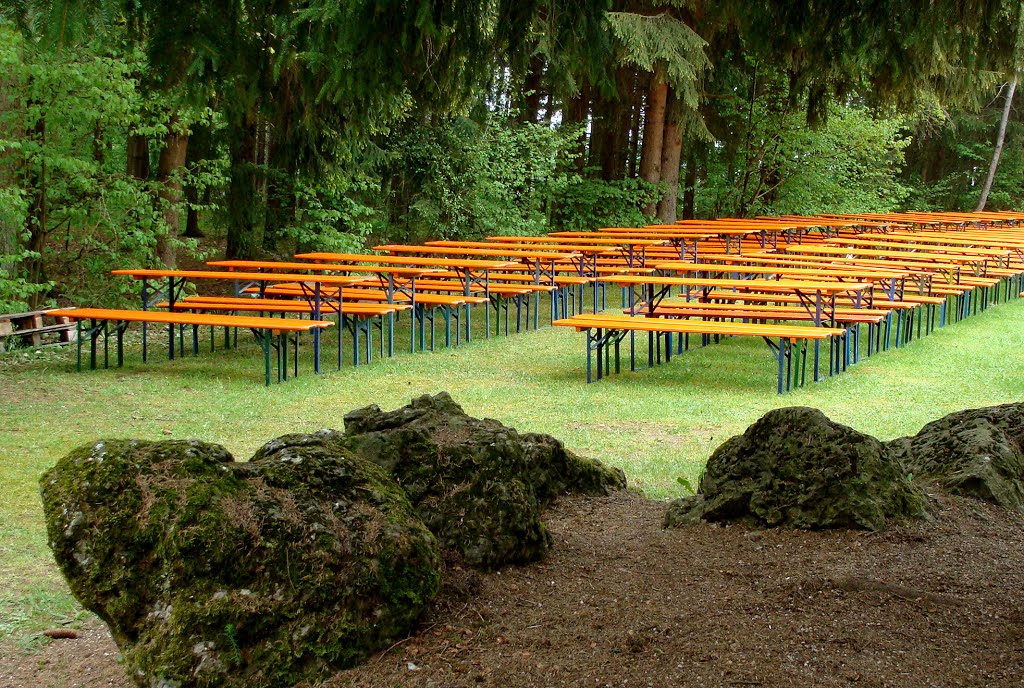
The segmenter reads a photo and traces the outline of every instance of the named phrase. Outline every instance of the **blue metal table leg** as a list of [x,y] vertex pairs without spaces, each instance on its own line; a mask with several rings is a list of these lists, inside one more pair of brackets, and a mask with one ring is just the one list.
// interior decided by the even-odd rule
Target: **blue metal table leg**
[[777,353],[777,393],[781,395],[783,392],[783,378],[784,368],[785,348],[786,344],[785,339],[780,338]]

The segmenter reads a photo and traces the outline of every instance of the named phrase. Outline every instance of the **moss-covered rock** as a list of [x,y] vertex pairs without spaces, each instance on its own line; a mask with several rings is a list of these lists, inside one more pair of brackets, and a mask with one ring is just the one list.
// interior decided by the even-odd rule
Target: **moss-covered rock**
[[568,492],[598,495],[626,487],[624,474],[569,452],[557,439],[546,435],[522,434],[496,421],[469,417],[447,393],[416,398],[409,405],[387,413],[372,405],[345,415],[346,442],[353,450],[390,471],[407,492],[418,514],[444,546],[457,550],[469,565],[486,568],[538,560],[551,543],[541,519],[541,508],[558,495]]
[[705,521],[750,521],[763,526],[783,526],[812,529],[842,527],[882,529],[888,520],[925,516],[926,497],[910,482],[898,460],[889,454],[879,440],[832,421],[815,408],[793,407],[770,411],[742,434],[728,440],[715,451],[700,482],[698,495],[673,502],[666,517],[667,527]]
[[41,488],[51,548],[75,596],[106,622],[121,650],[127,670],[139,686],[289,686],[323,677],[406,634],[439,587],[439,554],[435,539],[413,512],[400,487],[377,466],[344,450],[338,433],[321,433],[272,441],[250,463],[235,463],[224,447],[193,441],[144,442],[129,440],[99,442],[76,449],[42,477]]
[[913,475],[933,480],[943,489],[949,492],[993,502],[1007,508],[1024,511],[1024,404],[1014,403],[999,406],[961,411],[929,423],[915,436],[895,440],[887,444],[887,448],[902,460]]

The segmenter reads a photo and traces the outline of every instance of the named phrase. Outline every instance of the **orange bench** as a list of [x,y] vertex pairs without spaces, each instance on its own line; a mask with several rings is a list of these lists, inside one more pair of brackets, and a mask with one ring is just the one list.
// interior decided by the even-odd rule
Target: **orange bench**
[[[649,332],[648,349],[648,368],[661,359],[660,336],[665,335],[665,358],[667,363],[671,358],[673,334],[686,335],[753,336],[763,338],[775,355],[778,367],[777,388],[779,394],[803,383],[807,356],[806,345],[808,341],[821,341],[844,336],[846,331],[840,328],[766,324],[749,324],[671,319],[652,317],[620,316],[581,314],[569,318],[557,320],[552,325],[576,328],[587,333],[587,382],[592,382],[592,354],[596,352],[598,380],[602,378],[606,369],[610,373],[609,349],[614,349],[616,374],[620,371],[620,344],[625,335],[638,332]],[[635,371],[635,349],[630,345],[630,368]]]
[[[129,323],[181,325],[193,327],[193,351],[198,354],[198,341],[196,330],[201,326],[252,329],[264,352],[265,364],[265,381],[268,386],[271,380],[271,349],[277,350],[277,376],[279,382],[287,379],[287,347],[290,335],[294,335],[295,373],[298,367],[298,333],[322,330],[335,324],[329,321],[188,313],[89,308],[80,308],[69,310],[57,310],[55,314],[75,320],[78,344],[77,351],[77,368],[81,370],[82,344],[83,334],[90,338],[90,367],[95,369],[97,365],[96,339],[102,334],[104,338],[104,367],[108,367],[108,323],[114,322],[117,339],[117,367],[123,366],[123,334]],[[169,359],[174,359],[174,333],[172,328],[170,334]],[[85,319],[92,323],[86,328],[82,327]]]
[[[383,324],[384,316],[411,309],[412,305],[381,303],[349,303],[341,300],[342,326],[338,328],[338,370],[342,366],[342,329],[348,329],[353,338],[353,365],[358,365],[360,356],[360,334],[365,340],[365,360],[368,364],[372,360],[371,329],[375,320],[380,334],[380,349],[382,357],[385,351],[384,330]],[[204,311],[253,312],[286,314],[313,315],[315,307],[306,300],[273,299],[269,298],[190,296],[182,299],[173,305],[175,310],[199,312]],[[332,300],[321,304],[321,314],[337,314],[340,302]],[[389,323],[387,355],[393,356],[393,323]],[[168,308],[170,303],[158,303],[156,308]]]
[[[736,320],[757,322],[814,322],[814,315],[803,305],[742,304],[734,303],[713,303],[709,302],[665,300],[653,310],[657,317],[696,318],[707,320]],[[888,332],[891,311],[882,309],[854,308],[835,308],[831,321],[848,329],[848,336],[844,338],[844,361],[856,363],[860,360],[860,325],[867,325],[867,356],[886,347],[889,341]],[[882,337],[883,323],[886,336]]]

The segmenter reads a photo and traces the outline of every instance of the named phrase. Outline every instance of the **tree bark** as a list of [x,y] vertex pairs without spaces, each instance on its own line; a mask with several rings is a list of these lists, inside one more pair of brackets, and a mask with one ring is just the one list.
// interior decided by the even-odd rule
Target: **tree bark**
[[629,105],[629,114],[630,124],[627,169],[627,177],[632,178],[637,177],[637,172],[640,143],[640,131],[643,121],[644,99],[644,89],[641,84],[640,74],[634,70]]
[[188,133],[176,131],[177,118],[172,118],[168,132],[164,137],[164,145],[159,157],[157,172],[157,181],[159,185],[158,197],[160,201],[165,233],[157,236],[157,256],[168,269],[176,268],[176,252],[177,242],[180,231],[180,215],[182,195],[182,174],[184,170],[188,143]]
[[619,67],[616,72],[616,91],[613,95],[601,98],[596,102],[594,130],[591,151],[591,163],[600,167],[602,178],[607,181],[617,181],[625,178],[627,171],[627,160],[629,149],[629,139],[633,101],[633,81],[634,73],[631,68]]
[[102,166],[105,160],[104,139],[104,129],[102,120],[97,120],[94,129],[92,146],[93,148],[93,161]]
[[[580,92],[577,96],[567,99],[563,116],[567,125],[577,125],[586,123],[589,114],[590,106],[589,86],[585,81],[580,88]],[[573,152],[575,156],[574,163],[577,172],[582,174],[587,164],[587,135],[585,130]]]
[[[22,230],[14,223],[0,222],[0,269],[13,274],[18,263],[13,257],[20,252]],[[24,181],[20,178],[21,159],[17,151],[7,149],[0,152],[0,186],[15,188]],[[17,110],[21,114],[22,107],[20,103],[20,87],[11,74],[0,74],[0,112],[7,113]],[[0,138],[13,140],[23,137],[24,133],[14,118],[0,118]]]
[[543,58],[539,55],[534,55],[530,59],[524,81],[523,88],[523,96],[518,119],[522,123],[537,123],[539,119],[539,113],[542,100],[543,70],[544,65]]
[[661,181],[664,186],[663,196],[658,208],[658,216],[660,221],[666,224],[674,223],[677,218],[678,186],[682,145],[682,130],[679,124],[677,115],[673,111],[672,101],[675,99],[670,95],[663,137],[663,150],[661,168]]
[[148,140],[146,136],[137,134],[129,134],[127,138],[127,174],[132,177],[142,180],[148,180],[150,175],[150,164]]
[[[200,201],[198,192],[195,187],[190,185],[184,189],[185,198],[188,205],[186,211],[186,225],[183,237],[196,239],[205,237],[199,226],[199,214],[195,207]],[[203,205],[207,205],[209,198],[209,189],[206,189],[204,194]]]
[[683,194],[683,219],[694,219],[695,215],[695,195],[697,179],[697,157],[691,149],[686,161],[686,169]]
[[[27,130],[27,138],[34,141],[44,151],[27,161],[26,187],[29,191],[30,197],[26,218],[26,232],[28,236],[27,249],[33,253],[25,262],[26,280],[31,284],[44,284],[48,281],[45,272],[44,253],[47,233],[48,217],[46,146],[47,129],[45,117],[42,116]],[[30,295],[29,306],[33,309],[39,307],[45,296],[45,290]]]
[[262,206],[259,201],[259,171],[256,163],[257,147],[257,116],[248,112],[241,119],[230,148],[230,179],[226,204],[229,217],[226,252],[227,258],[256,258],[262,243]]
[[984,210],[994,179],[1005,140],[1006,128],[1013,99],[1019,78],[1019,73],[1015,73],[1009,85],[1002,113],[994,150],[987,177],[975,212]]
[[[656,70],[652,75],[646,103],[639,176],[642,180],[653,184],[659,182],[661,177],[662,151],[664,138],[666,105],[668,92],[668,85],[664,80],[661,70]],[[657,202],[653,201],[644,207],[644,214],[652,218],[657,213]]]

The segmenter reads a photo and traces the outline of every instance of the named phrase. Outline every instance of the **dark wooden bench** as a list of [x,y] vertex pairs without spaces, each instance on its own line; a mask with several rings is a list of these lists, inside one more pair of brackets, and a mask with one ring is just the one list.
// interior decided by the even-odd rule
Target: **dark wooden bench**
[[[54,314],[55,309],[46,309],[12,314],[0,314],[0,353],[4,353],[6,341],[11,341],[16,345],[38,347],[50,343],[67,343],[75,341],[76,329],[70,318]],[[57,335],[57,342],[46,342],[47,335]]]

